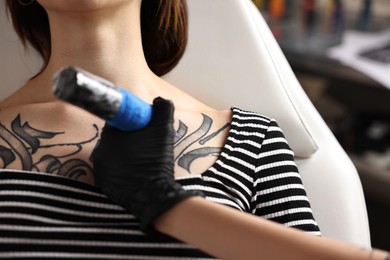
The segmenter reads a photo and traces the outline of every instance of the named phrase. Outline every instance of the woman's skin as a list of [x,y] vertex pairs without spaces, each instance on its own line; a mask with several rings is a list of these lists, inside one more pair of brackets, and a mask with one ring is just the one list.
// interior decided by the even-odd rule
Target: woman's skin
[[[11,123],[20,115],[21,124],[26,123],[33,128],[55,136],[48,138],[41,138],[41,148],[31,155],[35,164],[48,150],[49,145],[53,154],[58,154],[57,158],[64,157],[63,151],[64,147],[69,149],[68,154],[74,153],[66,159],[79,159],[92,167],[89,158],[98,138],[93,138],[100,132],[103,125],[103,121],[77,108],[57,100],[52,91],[52,78],[61,68],[71,65],[80,67],[92,73],[100,76],[129,91],[147,102],[152,103],[153,99],[159,96],[173,101],[175,105],[175,128],[178,128],[179,120],[188,127],[187,135],[197,130],[202,124],[204,114],[211,118],[210,133],[224,130],[207,142],[207,146],[222,147],[225,142],[229,128],[224,127],[231,119],[231,110],[218,111],[200,102],[157,76],[149,69],[143,53],[140,24],[140,14],[141,0],[37,0],[48,12],[52,41],[52,53],[47,66],[38,76],[30,80],[15,93],[0,103],[0,115],[3,123],[7,129],[11,129]],[[176,165],[174,174],[178,177],[199,174],[205,171],[216,160],[216,156],[207,156],[194,161],[189,170]],[[28,165],[26,156],[9,164],[8,168],[22,169],[22,164]],[[90,184],[94,184],[91,172],[77,179]],[[201,147],[197,142],[186,148],[186,152]],[[175,150],[175,155],[180,155],[185,149],[178,146]],[[78,148],[76,144],[83,144],[80,152],[74,151]],[[65,146],[54,144],[74,144]]]
[[[211,132],[225,129],[211,141],[214,147],[223,147],[228,129],[223,127],[231,120],[231,111],[218,111],[200,102],[153,74],[145,60],[142,47],[140,24],[140,14],[141,0],[37,0],[48,12],[51,28],[52,52],[48,65],[38,76],[32,79],[10,97],[0,103],[0,115],[4,128],[11,129],[11,123],[15,122],[21,126],[27,124],[42,136],[40,145],[35,152],[28,148],[34,164],[49,149],[60,158],[64,149],[76,149],[71,156],[90,165],[89,157],[103,124],[101,120],[77,108],[59,101],[53,96],[51,87],[53,75],[62,67],[74,65],[107,79],[145,100],[150,103],[158,96],[174,101],[175,106],[175,128],[180,120],[188,126],[189,132],[194,131],[202,124],[202,113],[212,118]],[[156,221],[156,229],[183,240],[223,259],[385,259],[385,253],[378,251],[373,252],[340,242],[323,238],[313,237],[302,232],[287,228],[248,214],[244,214],[224,206],[208,202],[201,198],[192,198],[181,202]],[[193,165],[190,171],[194,174],[200,173],[212,165],[214,158],[210,158]],[[32,163],[22,156],[19,161],[10,163],[9,168],[23,169]],[[175,176],[186,176],[191,173],[175,165]],[[80,181],[93,184],[92,174],[88,172]],[[50,141],[56,141],[57,147]],[[79,151],[75,147],[83,147]],[[182,152],[175,149],[176,154]]]
[[16,96],[5,102],[4,105],[12,102],[13,105],[22,104],[50,102],[56,101],[51,92],[52,77],[61,67],[69,65],[76,65],[111,81],[115,84],[124,88],[148,102],[151,103],[156,96],[163,96],[167,99],[175,100],[176,107],[191,110],[213,110],[164,81],[151,72],[145,60],[142,47],[140,24],[140,12],[141,0],[39,0],[38,2],[45,8],[49,16],[52,41],[52,53],[47,68],[37,77],[30,81],[19,91],[15,100]]
[[39,2],[46,10],[49,16],[52,39],[52,53],[47,68],[39,75],[28,83],[15,95],[3,102],[3,106],[36,103],[55,102],[56,100],[51,91],[52,77],[62,66],[73,65],[80,66],[86,70],[105,78],[122,87],[150,103],[157,96],[163,96],[168,99],[177,100],[175,106],[199,109],[211,109],[198,102],[159,78],[151,72],[144,58],[141,39],[139,15],[141,0],[116,0],[112,1],[106,0],[99,1],[95,0],[58,0],[54,1],[48,0],[40,0]]

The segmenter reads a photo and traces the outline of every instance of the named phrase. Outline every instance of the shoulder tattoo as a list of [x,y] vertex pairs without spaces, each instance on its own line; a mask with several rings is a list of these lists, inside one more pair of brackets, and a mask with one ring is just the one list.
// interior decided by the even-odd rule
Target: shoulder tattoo
[[[221,147],[208,146],[207,142],[211,140],[228,127],[230,124],[228,123],[223,126],[215,131],[210,133],[210,131],[213,121],[208,115],[202,114],[203,118],[202,122],[198,129],[197,129],[191,133],[188,133],[188,128],[183,122],[179,120],[179,125],[175,135],[174,144],[175,148],[178,152],[174,159],[177,164],[191,174],[190,167],[193,162],[198,159],[203,157],[212,156],[218,156],[221,150]],[[197,142],[203,147],[194,149],[190,149],[191,145]]]

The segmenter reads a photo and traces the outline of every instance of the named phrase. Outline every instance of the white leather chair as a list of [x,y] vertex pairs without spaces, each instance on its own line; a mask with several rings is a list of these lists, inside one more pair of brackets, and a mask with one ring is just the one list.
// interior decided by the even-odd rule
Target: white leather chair
[[[226,109],[234,105],[253,110],[275,118],[282,128],[296,156],[296,161],[302,175],[315,216],[323,235],[365,246],[370,246],[370,238],[367,215],[361,184],[355,168],[302,89],[263,18],[250,0],[187,0],[189,5],[190,25],[188,48],[183,58],[176,68],[164,78],[205,102],[217,108]],[[6,20],[3,8],[0,8],[0,76],[1,82],[0,99],[4,98],[36,71],[40,64],[34,55],[26,56]],[[20,78],[20,82],[15,82],[10,79]]]
[[353,164],[308,98],[296,78],[262,16],[251,0],[187,0],[189,8],[189,44],[183,58],[176,68],[164,78],[205,102],[217,108],[226,109],[234,105],[256,111],[275,118],[283,130],[290,145],[296,156],[296,160],[309,196],[314,213],[323,235],[365,246],[370,246],[370,236],[365,201],[360,180]]

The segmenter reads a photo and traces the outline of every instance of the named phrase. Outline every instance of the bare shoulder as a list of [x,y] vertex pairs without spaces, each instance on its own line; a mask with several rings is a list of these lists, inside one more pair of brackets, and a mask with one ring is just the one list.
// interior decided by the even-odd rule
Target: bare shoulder
[[175,115],[175,128],[176,132],[175,137],[174,151],[175,155],[175,177],[184,177],[190,175],[202,174],[214,164],[218,158],[226,142],[229,132],[232,114],[231,110],[182,111],[178,110]]
[[[192,111],[180,110],[175,112],[175,128],[179,136],[183,136],[188,135],[191,133],[202,131],[205,134],[211,132],[224,132],[226,133],[229,128],[232,116],[232,110],[214,110],[196,111]],[[218,141],[224,142],[223,139]]]
[[209,109],[205,110],[176,110],[175,113],[175,121],[187,121],[188,124],[191,124],[193,121],[195,125],[199,125],[199,121],[203,121],[204,118],[209,118],[213,121],[213,125],[216,126],[221,124],[225,124],[229,122],[231,122],[232,116],[232,110],[228,109],[224,110],[220,110]]
[[58,101],[56,102],[51,102],[36,104],[31,104],[9,107],[0,109],[0,123],[4,126],[10,128],[14,127],[19,124],[23,127],[40,129],[44,131],[57,132],[65,132],[64,138],[75,137],[82,137],[90,131],[90,129],[95,129],[94,125],[100,129],[103,123],[100,119],[81,109],[65,103]]
[[3,107],[0,111],[0,146],[1,154],[0,167],[4,169],[14,169],[52,173],[65,176],[92,184],[92,168],[89,157],[99,138],[102,125],[102,121],[95,117],[72,106],[58,102],[47,102],[49,103],[21,105],[22,106]]

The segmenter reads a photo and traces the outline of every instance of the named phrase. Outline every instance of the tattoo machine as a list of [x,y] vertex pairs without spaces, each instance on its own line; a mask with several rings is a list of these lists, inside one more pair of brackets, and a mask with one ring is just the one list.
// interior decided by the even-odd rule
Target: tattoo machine
[[106,123],[123,131],[132,131],[140,129],[144,127],[150,122],[152,114],[152,106],[134,95],[116,86],[112,83],[77,67],[71,66],[59,71],[54,77],[53,92],[58,98],[84,109],[89,112],[105,120]]

